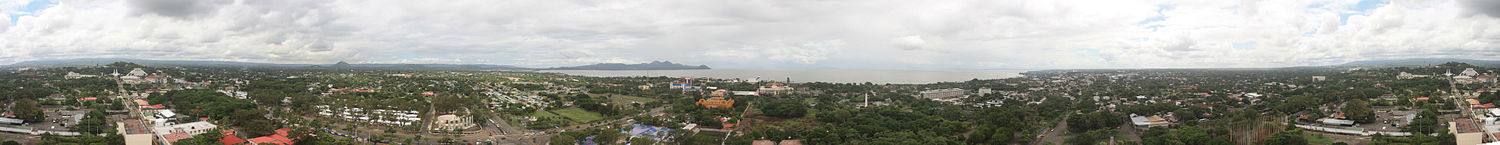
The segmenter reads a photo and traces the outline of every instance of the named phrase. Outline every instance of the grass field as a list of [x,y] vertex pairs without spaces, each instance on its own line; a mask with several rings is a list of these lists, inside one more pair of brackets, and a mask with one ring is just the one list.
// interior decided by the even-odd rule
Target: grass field
[[612,103],[619,104],[628,104],[632,102],[631,101],[644,103],[649,102],[657,101],[657,99],[641,97],[627,95],[609,94],[592,94],[590,95],[595,97],[610,96],[614,96],[609,98],[610,99]]
[[603,116],[597,113],[588,111],[581,108],[567,108],[569,109],[552,110],[552,112],[562,116],[573,120],[577,122],[589,122],[603,119]]
[[546,117],[557,117],[557,115],[552,114],[554,113],[541,111],[537,111],[532,113],[531,112],[530,116],[541,118]]
[[1309,141],[1307,142],[1311,144],[1326,145],[1331,144],[1334,142],[1331,138],[1324,136],[1316,134],[1305,134],[1305,138]]
[[712,143],[716,144],[722,142],[723,138],[726,134],[725,133],[709,131],[703,131],[691,137],[691,139],[693,143]]

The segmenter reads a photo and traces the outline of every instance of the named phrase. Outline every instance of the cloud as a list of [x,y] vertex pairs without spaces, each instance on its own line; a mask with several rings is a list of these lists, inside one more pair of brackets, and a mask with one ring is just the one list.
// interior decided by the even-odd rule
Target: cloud
[[199,16],[210,15],[222,5],[229,4],[233,0],[127,0],[132,11],[137,14],[151,14],[182,19],[190,19]]
[[1500,1],[1486,0],[1459,0],[1466,10],[1491,17],[1500,17]]
[[[646,62],[661,60],[689,64],[704,64],[720,68],[767,69],[935,69],[1234,67],[1273,67],[1334,64],[1358,60],[1433,57],[1488,59],[1500,38],[1500,24],[1491,1],[1474,0],[1396,1],[1377,3],[1350,0],[1259,1],[1102,0],[1060,1],[1010,0],[966,0],[923,2],[888,0],[766,1],[729,1],[659,0],[647,1],[463,0],[445,1],[349,0],[304,1],[282,0],[97,0],[93,1],[60,1],[48,8],[20,15],[13,9],[31,2],[0,1],[0,18],[14,18],[18,21],[0,26],[0,65],[31,60],[97,57],[114,57],[290,63],[375,62],[404,63],[476,63],[547,67],[613,62]],[[1078,48],[1087,48],[1087,53],[1079,53]]]
[[896,43],[897,47],[903,50],[913,50],[924,49],[928,43],[920,37],[922,36],[913,35],[911,36],[906,36],[898,37],[893,40]]

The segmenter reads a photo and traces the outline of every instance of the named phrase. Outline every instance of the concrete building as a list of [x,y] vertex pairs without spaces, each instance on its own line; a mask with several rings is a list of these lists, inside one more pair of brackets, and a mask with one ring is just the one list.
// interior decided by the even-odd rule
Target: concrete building
[[718,107],[727,108],[731,108],[734,103],[734,100],[725,98],[723,97],[712,97],[710,98],[705,99],[701,99],[695,104],[697,105],[711,108]]
[[1326,76],[1312,76],[1312,79],[1315,81],[1324,81],[1326,80]]
[[470,119],[451,114],[447,115],[443,115],[437,116],[434,120],[433,129],[438,130],[461,130],[470,128],[476,126]]
[[150,75],[144,71],[140,68],[136,68],[126,74],[129,76],[131,76],[142,77]]
[[1159,116],[1141,116],[1134,114],[1130,114],[1130,117],[1133,127],[1139,131],[1143,131],[1152,127],[1166,127],[1170,126],[1170,123],[1166,121],[1166,120]]
[[942,99],[955,98],[963,95],[965,91],[963,89],[955,88],[949,88],[947,89],[941,89],[921,91],[919,97],[929,99]]
[[1470,145],[1483,143],[1483,139],[1485,135],[1485,133],[1481,131],[1472,123],[1470,119],[1458,119],[1453,122],[1449,122],[1448,128],[1449,132],[1455,135],[1455,139],[1458,144],[1466,144]]
[[96,75],[85,75],[73,72],[68,72],[65,76],[66,79],[76,79],[90,77],[96,77]]
[[166,125],[154,127],[154,138],[157,143],[163,145],[170,145],[177,141],[182,139],[191,138],[192,136],[204,133],[217,127],[216,125],[203,121],[199,121],[197,122],[186,123],[174,125]]
[[760,86],[756,91],[757,94],[761,95],[765,95],[770,94],[770,95],[781,94],[785,94],[790,93],[795,91],[795,89],[789,86],[785,85],[781,83],[769,83],[766,85]]

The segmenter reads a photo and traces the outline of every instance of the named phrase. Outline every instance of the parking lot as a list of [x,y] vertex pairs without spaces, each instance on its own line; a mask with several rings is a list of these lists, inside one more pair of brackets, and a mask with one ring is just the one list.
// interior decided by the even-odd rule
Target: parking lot
[[1420,111],[1414,110],[1408,110],[1404,111],[1398,110],[1394,108],[1377,108],[1375,111],[1376,118],[1375,122],[1369,123],[1361,124],[1357,127],[1363,128],[1367,131],[1387,131],[1394,132],[1401,131],[1400,126],[1405,126],[1408,122],[1405,121],[1404,116],[1409,115],[1420,113]]
[[41,106],[42,109],[46,117],[43,121],[35,122],[27,122],[26,126],[30,127],[37,130],[56,131],[68,131],[68,125],[74,125],[72,116],[85,114],[91,109],[86,109],[68,110],[64,107],[60,106]]

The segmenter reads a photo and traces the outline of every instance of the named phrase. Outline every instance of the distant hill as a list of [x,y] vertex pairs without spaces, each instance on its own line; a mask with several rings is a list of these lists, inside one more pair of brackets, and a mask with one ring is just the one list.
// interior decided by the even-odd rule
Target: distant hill
[[363,69],[386,70],[474,70],[478,71],[495,70],[535,70],[537,69],[504,65],[472,64],[352,64],[345,62],[339,62],[335,64],[315,65],[317,64],[281,64],[223,61],[202,61],[180,60],[155,60],[139,59],[117,58],[85,58],[83,59],[69,59],[29,61],[8,65],[5,67],[55,67],[86,66],[103,65],[115,62],[130,62],[147,66],[161,67],[180,66],[214,67],[227,68],[254,68],[291,69]]
[[711,69],[705,65],[692,66],[674,63],[667,61],[654,61],[650,63],[634,64],[612,63],[603,63],[588,65],[569,67],[563,67],[551,68],[548,70],[680,70],[703,69]]
[[1459,59],[1450,58],[1417,58],[1413,59],[1403,59],[1381,60],[1374,60],[1356,61],[1338,65],[1334,65],[1337,67],[1412,67],[1433,65],[1437,65],[1449,62],[1456,62],[1465,63],[1481,67],[1500,67],[1500,61],[1490,60]]

